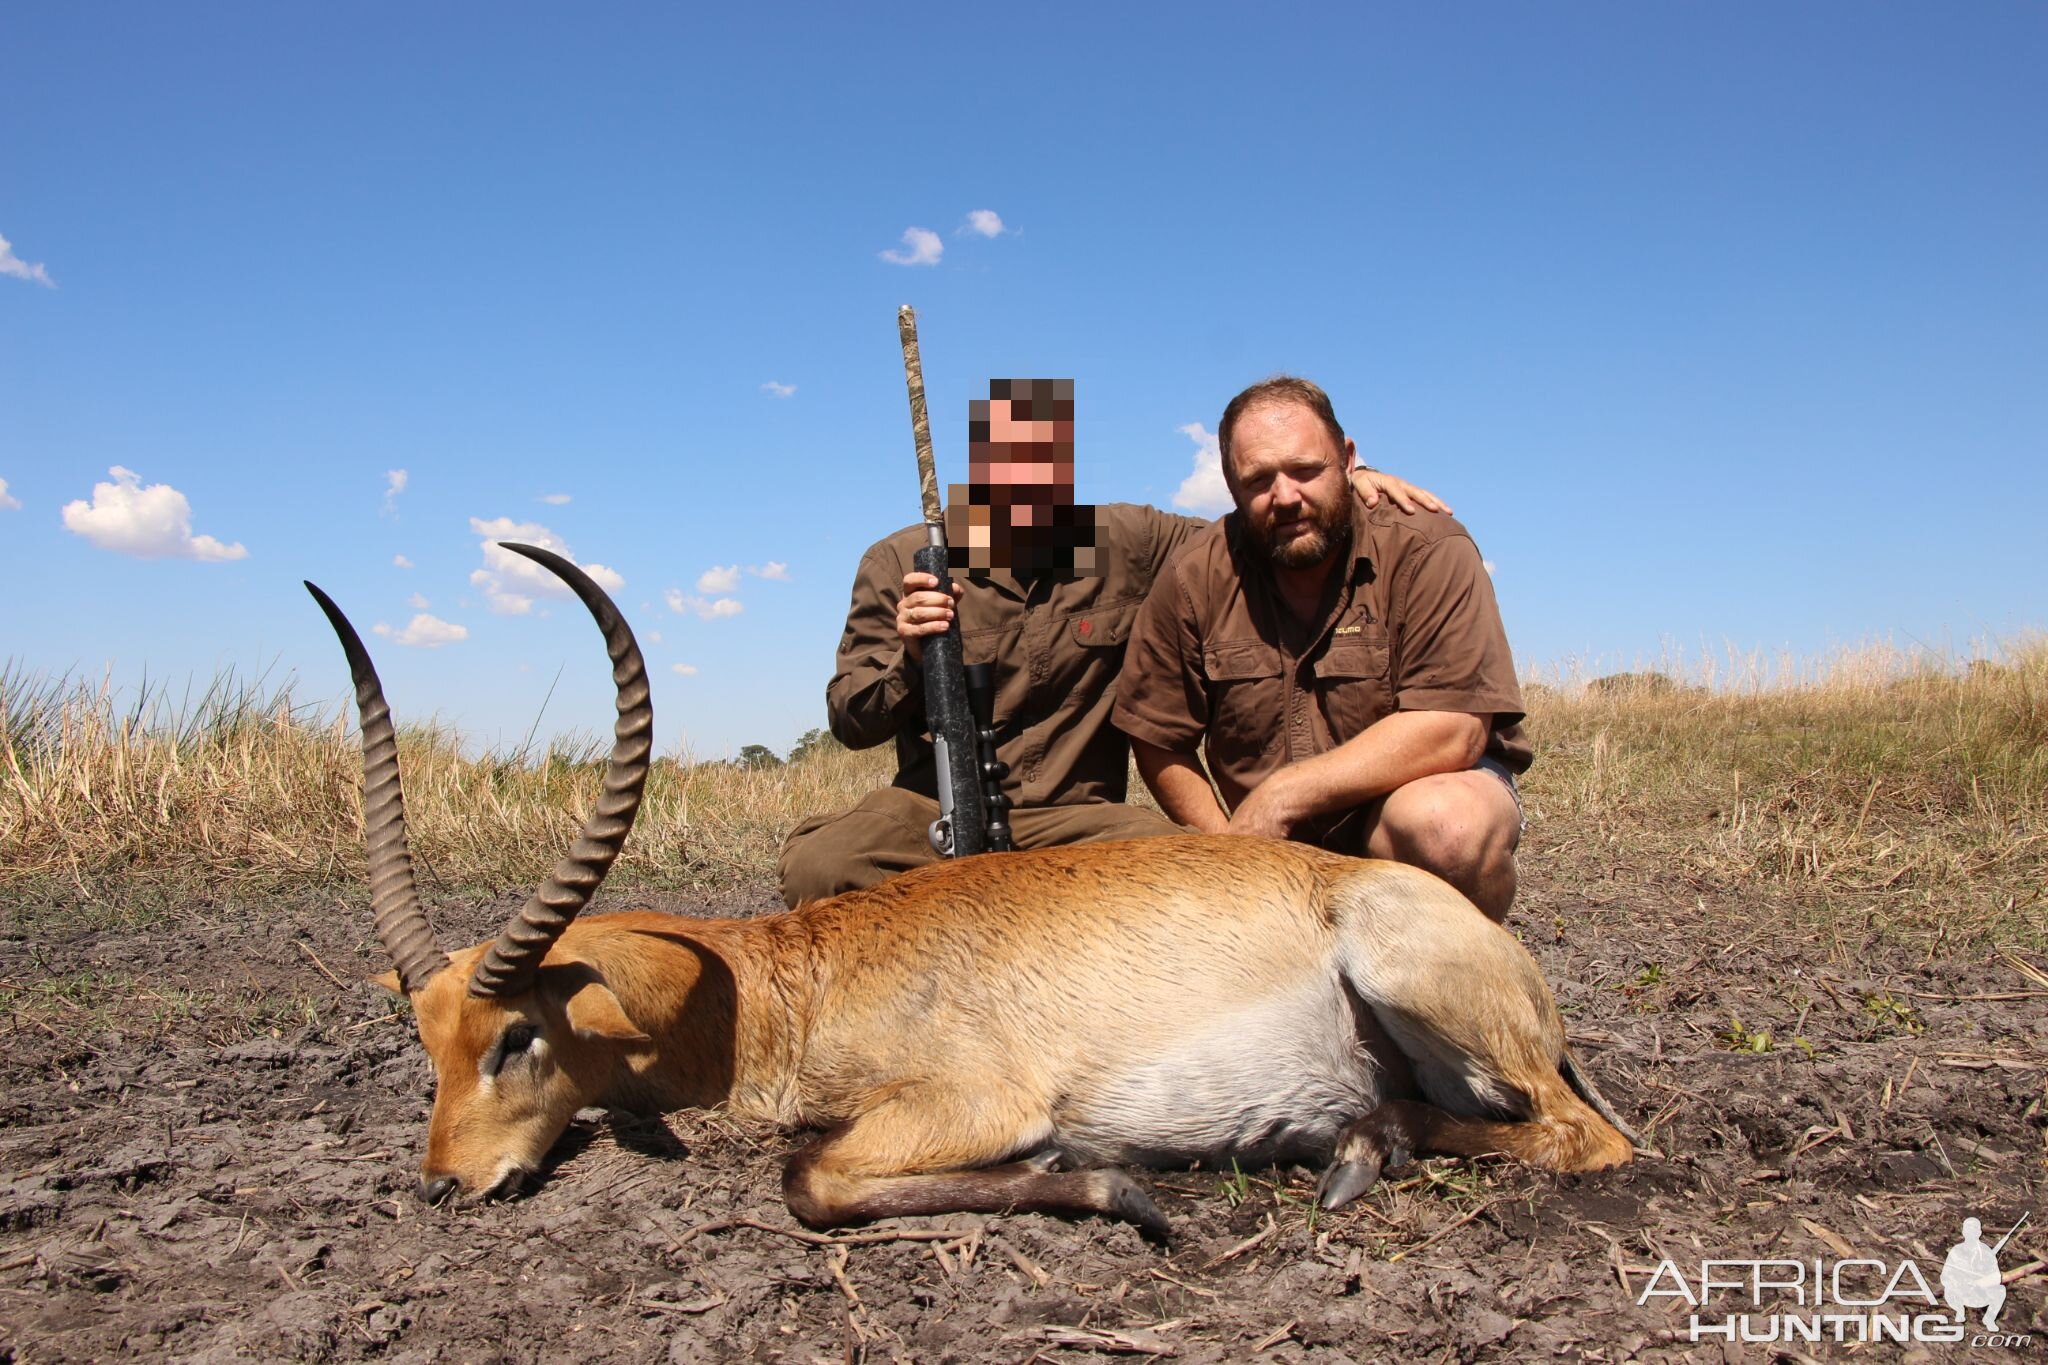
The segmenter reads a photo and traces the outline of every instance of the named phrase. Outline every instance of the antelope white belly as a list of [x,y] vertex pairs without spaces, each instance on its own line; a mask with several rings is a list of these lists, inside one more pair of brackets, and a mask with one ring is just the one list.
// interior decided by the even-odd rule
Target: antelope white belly
[[1056,1116],[1055,1144],[1078,1164],[1184,1165],[1196,1161],[1270,1162],[1327,1160],[1344,1125],[1377,1105],[1380,1092],[1377,1064],[1362,1044],[1352,1003],[1333,976],[1326,987],[1196,1019],[1180,1037],[1133,1052],[1126,1067],[1111,1066],[1101,1085],[1071,1097]]

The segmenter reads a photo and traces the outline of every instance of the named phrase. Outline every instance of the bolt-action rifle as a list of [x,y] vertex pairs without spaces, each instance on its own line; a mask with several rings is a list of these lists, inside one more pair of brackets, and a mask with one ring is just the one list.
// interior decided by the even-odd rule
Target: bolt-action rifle
[[[1010,848],[1010,832],[1005,813],[1009,803],[1000,788],[1008,766],[996,759],[992,709],[992,669],[987,663],[965,668],[957,612],[943,634],[926,638],[923,654],[926,721],[934,743],[939,816],[927,832],[934,849],[944,857],[958,857]],[[951,584],[948,548],[928,420],[914,310],[905,304],[898,317],[928,542],[913,554],[914,568],[937,577],[942,592]]]

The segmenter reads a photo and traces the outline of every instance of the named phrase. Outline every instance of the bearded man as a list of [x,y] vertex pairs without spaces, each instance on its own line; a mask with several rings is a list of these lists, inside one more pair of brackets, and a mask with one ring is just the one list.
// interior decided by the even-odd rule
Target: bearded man
[[1320,386],[1281,376],[1253,386],[1230,401],[1219,427],[1223,471],[1237,510],[1187,545],[1152,590],[1133,627],[1112,721],[1129,739],[1141,775],[1170,817],[1195,830],[1287,838],[1424,867],[1451,882],[1496,920],[1504,918],[1515,893],[1514,855],[1523,823],[1514,777],[1530,765],[1519,689],[1488,573],[1466,528],[1442,512],[1397,515],[1367,506],[1350,485],[1357,454]]

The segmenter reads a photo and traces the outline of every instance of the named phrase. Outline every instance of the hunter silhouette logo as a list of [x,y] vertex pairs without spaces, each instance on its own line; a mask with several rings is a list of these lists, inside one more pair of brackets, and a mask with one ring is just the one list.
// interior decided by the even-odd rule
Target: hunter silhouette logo
[[1967,1318],[1967,1310],[1984,1309],[1982,1324],[1988,1332],[1996,1332],[1998,1316],[2005,1302],[2006,1292],[2000,1276],[1997,1254],[2028,1219],[2024,1212],[2019,1221],[1992,1247],[1985,1247],[1981,1240],[1981,1223],[1976,1217],[1967,1218],[1962,1225],[1963,1240],[1949,1251],[1941,1275],[1944,1301],[1955,1313],[1959,1321]]

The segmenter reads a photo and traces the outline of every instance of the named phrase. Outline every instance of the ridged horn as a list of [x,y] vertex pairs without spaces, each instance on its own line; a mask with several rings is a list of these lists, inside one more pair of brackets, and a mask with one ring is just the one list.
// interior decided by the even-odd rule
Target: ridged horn
[[472,995],[505,997],[527,992],[545,954],[592,897],[623,845],[639,807],[648,772],[652,743],[652,709],[643,659],[631,631],[612,600],[583,570],[564,557],[531,545],[501,542],[502,547],[536,561],[560,577],[587,606],[605,638],[617,691],[615,741],[606,770],[603,793],[565,858],[509,923],[477,967],[469,986]]
[[406,832],[394,727],[378,675],[357,632],[332,599],[309,580],[304,584],[328,618],[343,647],[354,680],[363,752],[363,802],[371,901],[377,935],[394,960],[405,992],[416,993],[432,976],[449,966],[449,959],[438,947],[431,927],[418,898]]

